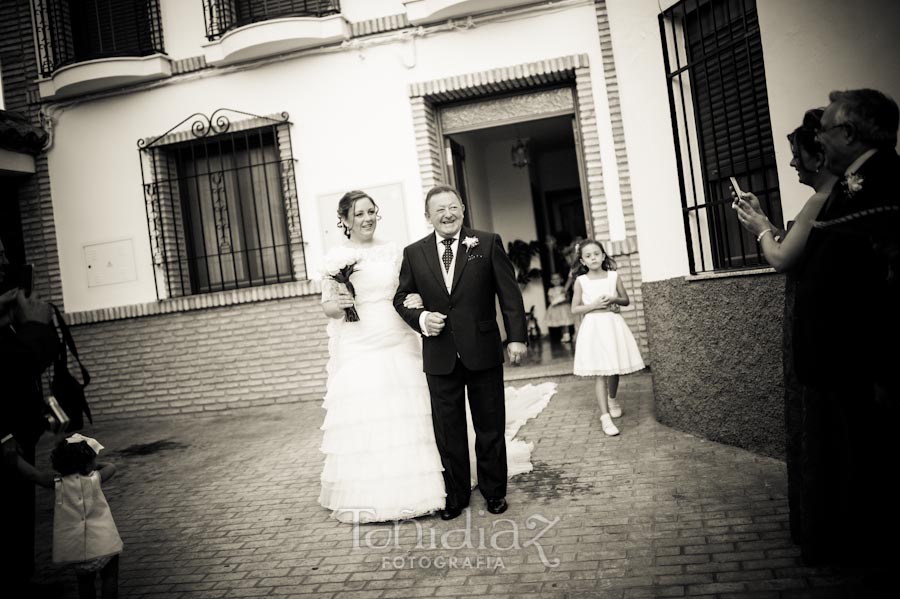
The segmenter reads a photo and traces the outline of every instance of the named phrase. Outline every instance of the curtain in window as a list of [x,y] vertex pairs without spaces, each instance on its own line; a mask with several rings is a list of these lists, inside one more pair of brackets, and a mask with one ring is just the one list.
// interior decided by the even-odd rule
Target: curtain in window
[[290,262],[285,214],[281,186],[281,171],[276,148],[271,144],[238,143],[233,139],[206,146],[208,154],[182,161],[182,197],[188,248],[192,264],[192,285],[197,293],[290,280]]

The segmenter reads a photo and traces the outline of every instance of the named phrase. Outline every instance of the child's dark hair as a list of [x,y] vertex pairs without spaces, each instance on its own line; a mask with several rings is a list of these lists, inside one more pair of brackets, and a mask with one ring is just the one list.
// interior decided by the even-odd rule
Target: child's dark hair
[[588,268],[581,260],[582,250],[589,245],[595,245],[599,247],[604,257],[601,266],[603,270],[609,271],[616,270],[616,263],[608,254],[600,242],[593,239],[587,239],[578,243],[577,248],[577,256],[579,260],[575,264],[576,276],[579,276],[588,273]]
[[62,475],[78,474],[87,475],[94,469],[94,461],[97,455],[93,448],[83,441],[75,443],[71,443],[66,440],[62,440],[54,449],[51,454],[51,463],[54,469]]

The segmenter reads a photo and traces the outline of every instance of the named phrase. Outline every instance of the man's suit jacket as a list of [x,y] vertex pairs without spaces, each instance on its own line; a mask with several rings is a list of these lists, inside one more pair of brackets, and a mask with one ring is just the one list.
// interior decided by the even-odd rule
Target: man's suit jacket
[[[428,374],[442,375],[452,373],[458,355],[464,366],[471,370],[482,370],[498,366],[504,362],[504,352],[496,316],[496,299],[498,297],[508,341],[526,342],[527,336],[525,316],[522,294],[516,281],[513,266],[505,252],[499,234],[463,228],[460,232],[451,292],[447,292],[442,272],[443,266],[438,255],[434,233],[404,248],[398,288],[393,304],[401,316],[415,331],[420,332],[419,317],[423,311],[403,308],[403,300],[409,292],[421,294],[426,310],[446,314],[445,327],[439,335],[422,338],[424,371]],[[462,242],[468,237],[475,237],[479,243],[469,249]]]
[[0,328],[0,398],[0,436],[12,433],[20,445],[26,446],[35,444],[45,428],[43,397],[41,383],[41,376],[58,352],[58,340],[55,328],[51,325],[34,322],[26,322],[16,326],[15,332],[9,327]]
[[[825,390],[857,378],[868,380],[883,378],[888,361],[898,361],[898,307],[897,282],[887,282],[888,262],[886,254],[875,250],[872,237],[863,230],[854,234],[852,222],[842,227],[815,229],[811,232],[797,272],[797,291],[794,316],[794,349],[798,376],[804,384]],[[880,150],[868,159],[856,173],[862,178],[862,189],[851,194],[841,179],[837,182],[816,221],[831,221],[857,212],[900,202],[900,158],[894,150]]]

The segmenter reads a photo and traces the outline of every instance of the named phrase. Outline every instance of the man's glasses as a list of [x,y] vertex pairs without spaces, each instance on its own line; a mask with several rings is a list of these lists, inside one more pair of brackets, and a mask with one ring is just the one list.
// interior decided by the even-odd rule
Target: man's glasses
[[841,128],[847,126],[847,123],[841,123],[826,127],[821,127],[816,130],[816,136],[819,137],[828,132],[832,130],[837,128]]

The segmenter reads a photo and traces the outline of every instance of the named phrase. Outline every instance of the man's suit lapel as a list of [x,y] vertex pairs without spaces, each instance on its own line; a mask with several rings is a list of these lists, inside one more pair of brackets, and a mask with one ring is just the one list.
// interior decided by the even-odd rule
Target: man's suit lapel
[[446,292],[446,287],[441,269],[442,269],[437,253],[436,240],[436,234],[433,233],[421,241],[420,247],[424,255],[425,260],[428,267],[440,285],[440,288]]
[[459,240],[457,246],[457,252],[451,289],[451,293],[456,290],[459,281],[468,262],[468,256],[467,247],[463,244],[463,240],[470,234],[465,228],[462,228],[459,233]]
[[851,195],[848,191],[846,181],[846,176],[842,176],[835,185],[830,196],[822,210],[822,215],[826,217],[818,220],[828,220],[866,208],[871,201],[873,194],[877,197],[880,191],[871,188],[876,185],[877,175],[890,162],[891,152],[880,150],[867,159],[856,173],[862,178],[862,189]]

